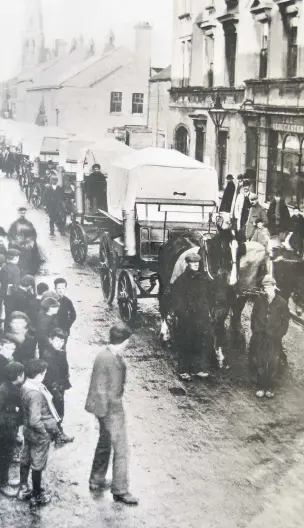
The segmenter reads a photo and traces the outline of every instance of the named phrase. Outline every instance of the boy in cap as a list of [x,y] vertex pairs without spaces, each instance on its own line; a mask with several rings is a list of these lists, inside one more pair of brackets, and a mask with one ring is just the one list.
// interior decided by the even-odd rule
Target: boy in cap
[[257,389],[256,396],[259,398],[265,397],[272,398],[274,395],[273,390],[282,348],[282,340],[288,330],[290,315],[287,302],[277,294],[276,281],[271,275],[265,275],[262,281],[262,287],[265,293],[256,300],[252,311],[251,324],[252,334],[249,349],[249,358],[250,366],[255,367],[257,375]]
[[19,286],[12,292],[11,305],[13,311],[17,311],[22,312],[27,314],[31,320],[31,304],[35,297],[35,278],[31,275],[25,275],[21,278]]
[[58,297],[58,301],[60,305],[57,316],[58,320],[58,327],[62,329],[70,336],[70,330],[76,319],[76,311],[72,302],[69,298],[65,295],[67,286],[67,281],[63,278],[57,278],[54,282],[55,290]]
[[298,204],[293,210],[293,214],[291,217],[291,225],[290,227],[291,231],[289,235],[283,244],[289,246],[290,242],[293,249],[296,255],[303,257],[303,250],[304,228],[304,218],[300,211]]
[[30,314],[30,318],[33,326],[36,330],[37,325],[37,321],[39,312],[40,312],[41,308],[42,297],[44,293],[49,291],[49,287],[46,283],[42,282],[41,282],[37,284],[37,289],[36,287],[37,293],[31,301],[30,304],[28,311]]
[[[55,409],[52,403],[52,398],[43,383],[44,378],[47,370],[47,363],[42,360],[34,359],[28,363],[26,372],[27,378],[21,389],[21,399],[23,412],[24,426],[24,443],[21,456],[20,473],[20,486],[17,499],[22,500],[32,499],[30,503],[32,507],[44,505],[51,501],[51,495],[42,488],[42,473],[45,469],[47,465],[50,443],[59,433],[57,424],[59,419]],[[32,470],[32,492],[29,487],[28,480],[30,470]]]
[[49,334],[54,328],[58,327],[58,318],[57,316],[60,304],[53,297],[47,297],[41,301],[41,309],[38,315],[37,322],[36,332],[36,336],[38,341],[39,351],[41,352],[48,341]]
[[265,209],[260,204],[258,200],[258,196],[252,192],[250,195],[250,200],[251,206],[249,212],[248,218],[246,223],[245,232],[246,240],[251,240],[254,233],[256,229],[256,223],[255,223],[258,218],[261,218],[265,226],[268,224],[267,213]]
[[12,361],[4,368],[4,375],[6,379],[0,386],[0,492],[8,497],[15,497],[18,490],[15,488],[19,486],[19,481],[15,482],[9,480],[9,473],[10,465],[13,459],[15,445],[18,428],[22,423],[21,403],[20,394],[20,388],[24,381],[24,368],[22,364]]
[[33,223],[29,221],[26,217],[27,210],[26,207],[19,207],[18,210],[19,216],[17,220],[12,223],[8,231],[8,238],[11,245],[15,244],[22,245],[27,239],[31,239],[35,243],[37,239],[37,233]]
[[7,261],[2,267],[0,271],[1,296],[4,300],[5,310],[5,316],[6,321],[12,311],[11,298],[12,293],[14,289],[18,287],[20,283],[20,270],[18,266],[20,256],[20,252],[15,249],[9,249],[7,253]]
[[128,466],[127,441],[125,419],[122,399],[126,377],[126,365],[123,359],[122,354],[128,343],[131,334],[128,328],[122,325],[115,325],[110,329],[109,344],[101,349],[95,359],[85,409],[97,417],[100,431],[89,482],[91,491],[102,489],[107,485],[106,478],[112,447],[114,451],[113,464],[113,475],[111,489],[114,500],[130,505],[137,505],[139,501],[128,492]]
[[69,379],[69,368],[65,346],[67,338],[68,337],[66,332],[59,328],[56,328],[49,333],[48,341],[45,345],[41,353],[42,359],[45,360],[48,366],[46,375],[44,381],[45,385],[53,397],[53,402],[61,421],[58,425],[60,433],[56,440],[57,445],[73,442],[74,437],[68,437],[63,431],[62,424],[65,409],[64,402],[65,391],[70,389],[71,385]]

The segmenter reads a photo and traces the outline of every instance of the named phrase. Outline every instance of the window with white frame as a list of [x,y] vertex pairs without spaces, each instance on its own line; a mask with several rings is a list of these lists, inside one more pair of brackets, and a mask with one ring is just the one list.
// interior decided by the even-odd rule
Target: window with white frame
[[184,15],[188,15],[191,13],[192,1],[193,0],[179,0],[178,5],[178,16],[182,17]]
[[268,46],[269,28],[269,24],[266,22],[262,24],[261,44],[260,55],[259,76],[259,78],[266,78],[267,76],[268,54]]
[[142,114],[143,112],[144,98],[144,94],[142,93],[133,93],[132,96],[132,113],[135,114]]
[[189,86],[190,74],[191,69],[192,51],[192,41],[189,37],[188,39],[184,40],[181,41],[182,66],[182,86],[186,87]]
[[110,111],[112,113],[120,113],[122,110],[122,92],[111,92]]

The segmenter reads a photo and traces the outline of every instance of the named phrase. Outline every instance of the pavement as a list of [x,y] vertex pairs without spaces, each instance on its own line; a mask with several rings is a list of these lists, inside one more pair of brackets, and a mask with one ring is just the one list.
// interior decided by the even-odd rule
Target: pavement
[[[158,338],[159,318],[156,304],[152,302],[141,306],[131,344],[125,354],[128,370],[125,400],[130,450],[130,490],[141,499],[138,507],[128,507],[113,502],[110,492],[92,494],[88,488],[88,480],[97,437],[97,426],[94,417],[85,412],[84,408],[93,360],[100,347],[106,340],[110,326],[119,319],[117,305],[110,309],[103,301],[98,274],[89,266],[80,267],[74,263],[70,254],[68,238],[57,234],[55,238],[49,238],[45,211],[32,210],[29,205],[28,217],[37,228],[39,241],[47,257],[40,279],[51,284],[56,276],[65,276],[68,282],[69,294],[75,305],[78,316],[68,344],[72,389],[67,392],[65,426],[67,434],[76,436],[74,443],[51,452],[46,478],[47,485],[53,494],[53,501],[48,505],[31,513],[28,504],[0,497],[0,528],[85,528],[144,528],[303,528],[304,484],[304,421],[303,412],[304,378],[303,329],[292,321],[285,342],[290,366],[282,378],[274,400],[257,400],[248,376],[246,348],[249,336],[250,308],[246,308],[242,321],[244,333],[235,344],[228,346],[229,361],[232,367],[230,371],[216,372],[210,380],[193,382],[187,385],[185,395],[169,392],[177,383],[175,370],[176,360],[171,349],[161,349]],[[27,201],[15,181],[0,177],[0,224],[7,228],[16,217],[16,208]]]

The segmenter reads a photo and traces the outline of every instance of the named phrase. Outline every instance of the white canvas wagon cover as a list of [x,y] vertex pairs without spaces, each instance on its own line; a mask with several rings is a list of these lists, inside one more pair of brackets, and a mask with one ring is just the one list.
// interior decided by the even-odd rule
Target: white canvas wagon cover
[[136,201],[146,198],[158,200],[177,199],[181,201],[196,200],[212,201],[218,204],[218,178],[215,169],[172,149],[168,149],[148,147],[137,151],[116,161],[110,165],[109,169],[107,187],[109,212],[117,218],[122,219],[122,210],[129,211],[133,210]]

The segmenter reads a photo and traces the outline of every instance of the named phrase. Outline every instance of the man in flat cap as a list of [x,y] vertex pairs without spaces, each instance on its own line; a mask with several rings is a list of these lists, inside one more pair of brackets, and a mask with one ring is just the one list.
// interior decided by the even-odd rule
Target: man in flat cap
[[64,192],[62,187],[58,185],[58,178],[56,175],[52,175],[50,185],[46,187],[44,198],[44,202],[46,207],[46,211],[49,217],[50,234],[51,236],[55,235],[55,225],[57,225],[61,233],[63,233],[62,218],[61,214],[64,209]]
[[37,244],[37,232],[32,222],[29,221],[26,217],[27,208],[23,207],[19,207],[18,211],[19,215],[18,219],[11,225],[8,232],[9,246],[17,249],[21,251],[19,266],[21,275],[29,273],[35,273],[39,266],[41,260]]
[[270,275],[265,275],[262,281],[262,286],[264,293],[256,301],[253,308],[251,319],[251,323],[252,335],[249,348],[249,361],[251,368],[256,368],[257,378],[257,389],[256,396],[259,398],[265,397],[272,398],[274,395],[273,390],[282,348],[282,340],[288,330],[290,315],[287,302],[277,293],[276,282],[274,278]]
[[107,211],[107,184],[105,175],[101,171],[101,166],[97,163],[92,166],[92,171],[86,179],[85,182],[85,194],[88,202],[89,208],[91,213],[96,213],[98,209],[103,209],[101,210]]
[[203,378],[208,377],[208,372],[210,357],[212,350],[211,323],[208,301],[208,294],[204,275],[199,271],[201,257],[196,253],[191,251],[186,257],[187,266],[185,270],[176,280],[172,286],[172,305],[174,310],[176,321],[175,333],[176,331],[175,341],[178,347],[180,358],[180,377],[185,380],[189,380],[195,375]]

